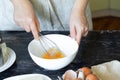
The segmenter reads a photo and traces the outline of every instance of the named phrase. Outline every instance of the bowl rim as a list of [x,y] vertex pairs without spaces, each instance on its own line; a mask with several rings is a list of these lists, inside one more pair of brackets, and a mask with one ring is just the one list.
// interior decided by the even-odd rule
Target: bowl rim
[[[38,58],[42,59],[43,60],[50,60],[48,61],[56,60],[65,59],[69,57],[77,54],[78,52],[79,45],[78,45],[77,41],[73,40],[75,39],[70,38],[74,41],[75,41],[76,45],[77,45],[77,49],[76,50],[73,54],[66,56],[62,58],[52,59],[48,59],[37,56],[32,53],[31,52],[29,48],[30,44],[34,41],[35,41],[35,39],[31,40],[29,44],[28,45],[28,50],[29,54],[30,54],[35,57]],[[63,34],[47,34],[43,36],[56,35],[63,36],[71,38],[68,36]]]
[[18,75],[10,77],[3,79],[4,80],[18,80],[19,77],[19,80],[26,79],[30,77],[28,76],[34,77],[39,76],[40,77],[44,77],[44,79],[51,80],[53,79],[47,75],[39,73],[32,73],[30,74],[26,74]]

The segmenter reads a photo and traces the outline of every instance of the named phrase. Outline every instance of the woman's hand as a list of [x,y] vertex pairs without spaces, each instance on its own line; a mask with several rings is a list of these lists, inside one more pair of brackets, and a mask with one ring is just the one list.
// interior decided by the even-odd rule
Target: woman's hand
[[14,19],[16,23],[16,24],[20,26],[26,30],[26,32],[30,32],[31,31],[35,39],[36,39],[40,36],[38,36],[39,28],[39,23],[37,18],[34,12],[32,5],[29,0],[12,0],[12,2],[14,6]]
[[73,14],[72,13],[70,20],[70,36],[75,39],[78,43],[79,45],[80,43],[80,41],[82,37],[87,35],[88,31],[88,23],[86,18],[85,15],[82,15],[76,16]]
[[[85,13],[85,9],[87,4],[87,0],[75,0],[75,3],[72,10],[70,18],[70,36],[75,39],[78,43],[79,45],[81,40],[82,37],[87,35],[88,33],[88,23]],[[82,4],[79,4],[80,3]]]

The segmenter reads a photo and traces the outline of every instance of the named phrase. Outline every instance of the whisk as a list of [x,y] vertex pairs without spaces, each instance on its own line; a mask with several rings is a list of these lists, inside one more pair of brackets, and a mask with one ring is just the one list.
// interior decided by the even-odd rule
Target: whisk
[[43,54],[50,54],[50,56],[54,56],[56,52],[60,51],[61,52],[62,52],[57,45],[57,44],[45,36],[40,33],[38,33],[40,37],[39,41],[41,46],[43,46],[40,48],[40,52],[42,54],[39,56],[43,56]]

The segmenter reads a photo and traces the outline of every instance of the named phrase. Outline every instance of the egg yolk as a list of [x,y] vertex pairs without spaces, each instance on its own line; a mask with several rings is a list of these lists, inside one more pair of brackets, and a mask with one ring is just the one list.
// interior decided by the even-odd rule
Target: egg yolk
[[47,52],[48,53],[44,53],[42,56],[42,58],[49,59],[53,59],[64,58],[66,56],[59,50],[54,48],[50,48]]

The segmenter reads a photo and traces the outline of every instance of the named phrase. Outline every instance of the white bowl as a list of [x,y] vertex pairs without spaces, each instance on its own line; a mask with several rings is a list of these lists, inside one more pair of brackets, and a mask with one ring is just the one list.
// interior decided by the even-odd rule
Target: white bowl
[[20,75],[9,77],[2,80],[53,80],[51,78],[46,75],[42,74],[23,74],[25,75]]
[[45,35],[45,36],[57,44],[60,49],[65,55],[65,56],[64,58],[54,59],[45,59],[40,57],[41,52],[40,49],[41,46],[39,41],[34,39],[34,40],[31,41],[28,46],[28,50],[31,57],[36,64],[45,69],[50,70],[57,70],[65,67],[72,62],[76,55],[78,50],[78,45],[76,41],[70,37],[65,35],[57,34],[47,34],[49,35]]

